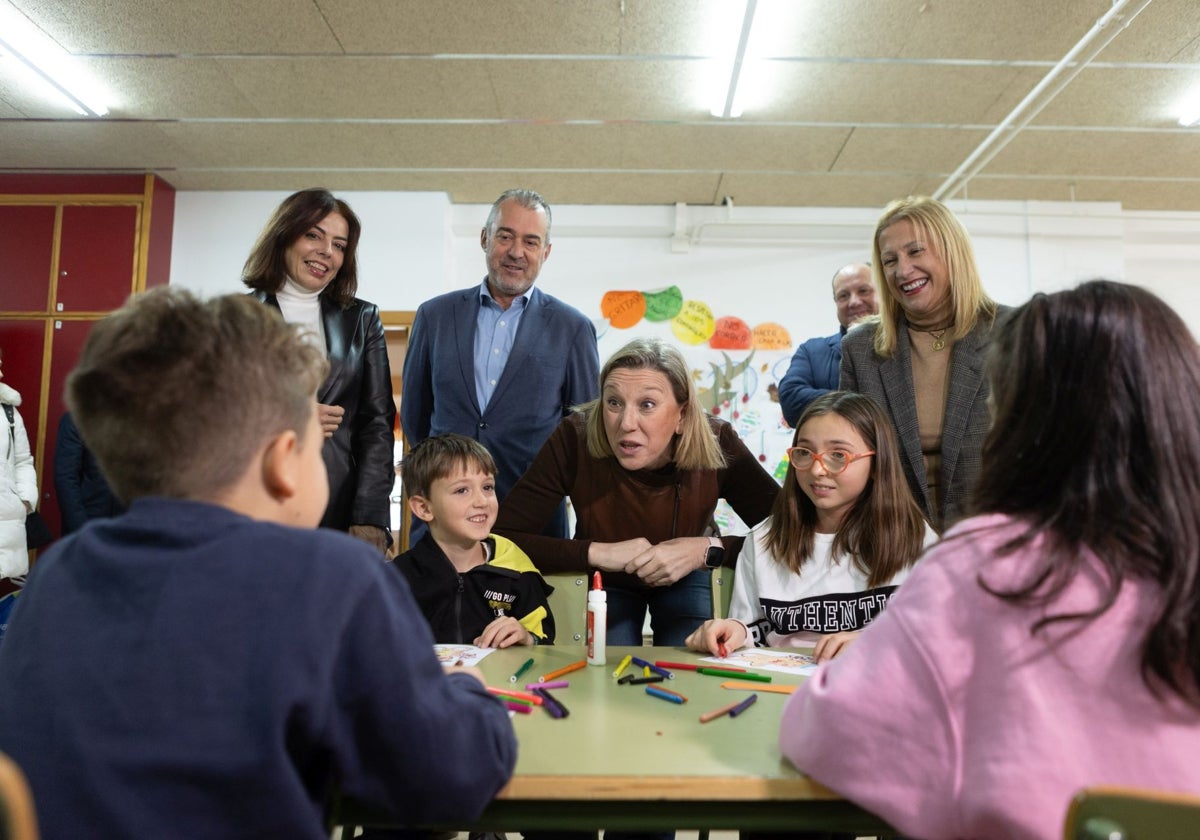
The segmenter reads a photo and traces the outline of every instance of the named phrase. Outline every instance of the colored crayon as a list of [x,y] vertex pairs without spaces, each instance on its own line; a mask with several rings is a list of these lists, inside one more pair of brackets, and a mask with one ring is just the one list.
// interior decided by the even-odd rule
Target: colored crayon
[[618,666],[614,671],[612,675],[614,679],[618,679],[633,660],[631,655],[625,655],[620,662]]
[[729,715],[731,718],[736,717],[753,705],[757,699],[758,694],[751,694],[734,708],[730,710]]
[[705,675],[721,677],[729,677],[760,682],[771,682],[772,678],[770,676],[747,672],[737,672],[716,668],[698,667],[697,672]]
[[512,689],[506,689],[488,686],[487,691],[492,694],[513,699],[521,700],[539,705],[542,703],[541,698],[536,695]]
[[740,705],[740,702],[735,702],[700,715],[698,720],[703,724],[727,714]]
[[529,658],[510,678],[510,683],[516,683],[520,677],[524,675],[534,664],[535,660],[533,658]]
[[550,672],[539,677],[539,683],[542,683],[553,680],[561,676],[586,667],[587,661],[585,658],[571,664]]
[[538,688],[551,689],[564,689],[569,687],[570,683],[566,680],[558,680],[551,682],[526,684],[526,690],[531,691],[531,692]]
[[656,686],[648,685],[645,689],[646,693],[664,700],[678,704],[683,704],[687,699],[676,693],[657,688]]
[[534,692],[544,700],[544,707],[551,715],[557,719],[565,718],[569,715],[569,711],[561,701],[542,688],[537,688]]

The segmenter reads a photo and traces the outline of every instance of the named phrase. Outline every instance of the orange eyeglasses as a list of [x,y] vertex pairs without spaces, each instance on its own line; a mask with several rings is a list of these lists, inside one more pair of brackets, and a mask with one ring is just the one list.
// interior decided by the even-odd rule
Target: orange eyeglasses
[[814,463],[820,463],[825,471],[833,476],[843,473],[855,460],[875,455],[874,451],[854,454],[841,450],[831,450],[824,452],[816,452],[804,447],[792,447],[787,450],[790,462],[795,469],[802,471],[810,470]]

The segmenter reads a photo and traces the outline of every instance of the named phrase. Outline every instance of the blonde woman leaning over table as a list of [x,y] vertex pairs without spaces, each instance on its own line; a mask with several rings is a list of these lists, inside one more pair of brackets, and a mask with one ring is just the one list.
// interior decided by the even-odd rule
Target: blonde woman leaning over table
[[866,393],[889,413],[901,447],[903,468],[917,502],[939,533],[962,516],[979,471],[979,451],[989,425],[987,404],[988,386],[983,380],[982,362],[996,315],[1002,309],[984,292],[967,231],[946,206],[929,197],[911,197],[890,203],[878,221],[874,239],[873,269],[880,300],[880,318],[851,329],[843,340],[840,389]]
[[[743,521],[754,525],[767,516],[779,488],[728,423],[709,416],[700,404],[688,366],[679,350],[660,340],[646,338],[629,342],[606,362],[600,374],[600,397],[561,422],[502,504],[495,530],[525,550],[542,573],[602,570],[607,593],[608,645],[641,645],[644,618],[649,608],[655,645],[683,645],[686,637],[712,615],[711,568],[734,562],[744,538],[717,535],[712,524],[717,501],[724,497]],[[574,540],[541,536],[543,529],[565,496],[570,498],[578,520]]]
[[1133,286],[1097,280],[1070,291],[1037,296],[998,324],[987,368],[996,418],[983,447],[975,513],[929,550],[887,608],[845,654],[822,666],[789,700],[782,719],[781,750],[800,770],[888,821],[905,835],[927,838],[1060,838],[1069,800],[1084,785],[1115,785],[1193,792],[1200,787],[1200,491],[1200,351],[1184,322],[1155,295]]

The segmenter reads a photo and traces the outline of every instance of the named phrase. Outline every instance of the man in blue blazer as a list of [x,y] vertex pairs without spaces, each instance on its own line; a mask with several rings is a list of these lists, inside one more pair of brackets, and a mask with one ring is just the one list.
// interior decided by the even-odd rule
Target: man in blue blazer
[[851,324],[864,316],[876,314],[878,309],[870,266],[863,263],[851,263],[838,270],[833,277],[833,292],[840,328],[839,332],[829,336],[811,339],[799,345],[784,376],[777,387],[784,420],[794,428],[807,405],[826,392],[837,389],[839,383],[842,339]]
[[[480,238],[487,265],[487,276],[479,286],[438,296],[419,306],[404,359],[401,422],[409,447],[432,435],[454,432],[478,439],[490,452],[497,463],[496,492],[501,501],[524,472],[549,435],[571,407],[597,398],[599,383],[599,364],[595,330],[590,320],[574,308],[532,286],[550,252],[551,210],[542,197],[532,190],[508,190],[494,202]],[[546,533],[567,537],[565,509]]]

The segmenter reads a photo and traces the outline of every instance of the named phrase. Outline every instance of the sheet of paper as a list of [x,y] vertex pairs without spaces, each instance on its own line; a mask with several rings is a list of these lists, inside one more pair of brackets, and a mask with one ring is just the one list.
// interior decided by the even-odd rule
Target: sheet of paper
[[465,666],[471,666],[478,665],[481,660],[494,651],[494,648],[482,648],[471,645],[445,644],[435,644],[434,649],[439,661],[444,665],[452,665],[459,663]]
[[750,648],[731,652],[726,658],[708,657],[702,661],[714,663],[714,667],[725,665],[753,670],[774,671],[796,675],[809,676],[817,669],[811,653],[782,651]]

